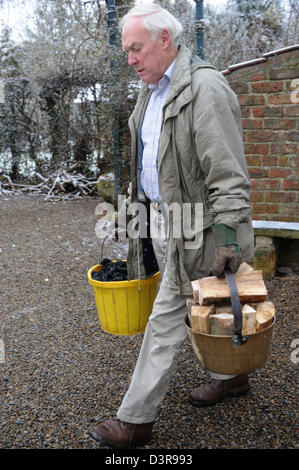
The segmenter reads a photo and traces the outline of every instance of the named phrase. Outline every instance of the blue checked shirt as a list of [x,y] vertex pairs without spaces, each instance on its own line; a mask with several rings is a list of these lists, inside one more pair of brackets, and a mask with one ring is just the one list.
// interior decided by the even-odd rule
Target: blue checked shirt
[[158,155],[159,143],[162,121],[162,112],[163,106],[170,88],[171,80],[175,63],[175,59],[157,84],[150,84],[148,85],[152,93],[145,113],[141,131],[141,138],[143,146],[141,181],[142,187],[146,195],[151,201],[162,202],[161,194],[159,190],[158,173],[158,163],[157,159]]

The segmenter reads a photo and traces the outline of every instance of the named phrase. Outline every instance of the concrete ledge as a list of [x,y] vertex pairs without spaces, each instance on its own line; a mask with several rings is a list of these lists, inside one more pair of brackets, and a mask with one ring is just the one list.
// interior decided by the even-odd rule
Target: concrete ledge
[[292,269],[298,270],[299,262],[299,223],[257,220],[253,220],[252,225],[254,230],[255,240],[255,244],[253,264],[255,269],[262,269],[264,277],[270,279],[275,276],[276,268],[282,266],[286,266]]
[[236,70],[254,65],[258,64],[262,62],[266,62],[268,59],[268,57],[274,56],[285,53],[295,50],[299,50],[299,44],[294,45],[290,46],[280,49],[274,50],[264,54],[263,55],[262,57],[232,65],[228,67],[229,68],[220,72],[224,75],[232,74],[231,73],[235,70]]
[[299,239],[299,223],[293,222],[282,222],[257,220],[253,220],[252,224],[254,231],[254,235],[275,237],[286,238]]

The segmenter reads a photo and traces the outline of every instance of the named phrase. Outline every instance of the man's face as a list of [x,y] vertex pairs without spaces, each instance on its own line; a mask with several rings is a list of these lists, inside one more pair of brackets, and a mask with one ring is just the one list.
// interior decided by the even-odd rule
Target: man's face
[[137,18],[133,18],[126,23],[123,30],[122,39],[123,49],[128,53],[128,64],[133,66],[142,81],[148,83],[158,83],[168,66],[168,58],[165,46],[165,37],[163,40],[163,35],[161,32],[156,40],[153,40],[149,31],[142,27],[141,20]]

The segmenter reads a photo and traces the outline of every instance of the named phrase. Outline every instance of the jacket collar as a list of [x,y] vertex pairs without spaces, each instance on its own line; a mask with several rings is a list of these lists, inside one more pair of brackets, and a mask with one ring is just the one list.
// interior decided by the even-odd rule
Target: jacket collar
[[190,84],[191,80],[191,71],[190,67],[191,55],[190,51],[183,45],[179,45],[179,52],[176,61],[172,78],[171,85],[171,89],[167,99],[167,102],[171,101],[175,96],[182,92],[183,89]]
[[[171,86],[168,95],[164,104],[164,108],[168,107],[165,118],[173,117],[179,113],[180,109],[192,100],[192,88],[191,90],[192,73],[199,68],[216,68],[196,56],[193,59],[191,53],[187,47],[182,44],[179,47],[179,51],[177,55],[171,82]],[[144,83],[139,94],[137,103],[144,103],[149,98],[150,92],[148,84]],[[181,95],[179,101],[174,99],[180,95]]]

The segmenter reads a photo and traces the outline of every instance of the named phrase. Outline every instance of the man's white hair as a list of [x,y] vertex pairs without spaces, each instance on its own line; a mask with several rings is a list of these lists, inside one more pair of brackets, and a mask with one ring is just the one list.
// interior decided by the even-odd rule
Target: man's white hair
[[135,17],[143,18],[142,26],[152,33],[152,39],[156,40],[161,30],[166,29],[169,31],[171,38],[173,44],[177,45],[179,35],[183,32],[183,28],[180,22],[170,13],[165,9],[158,5],[153,3],[153,4],[138,5],[132,8],[122,19],[120,23],[121,30],[123,29],[126,22],[131,19]]

